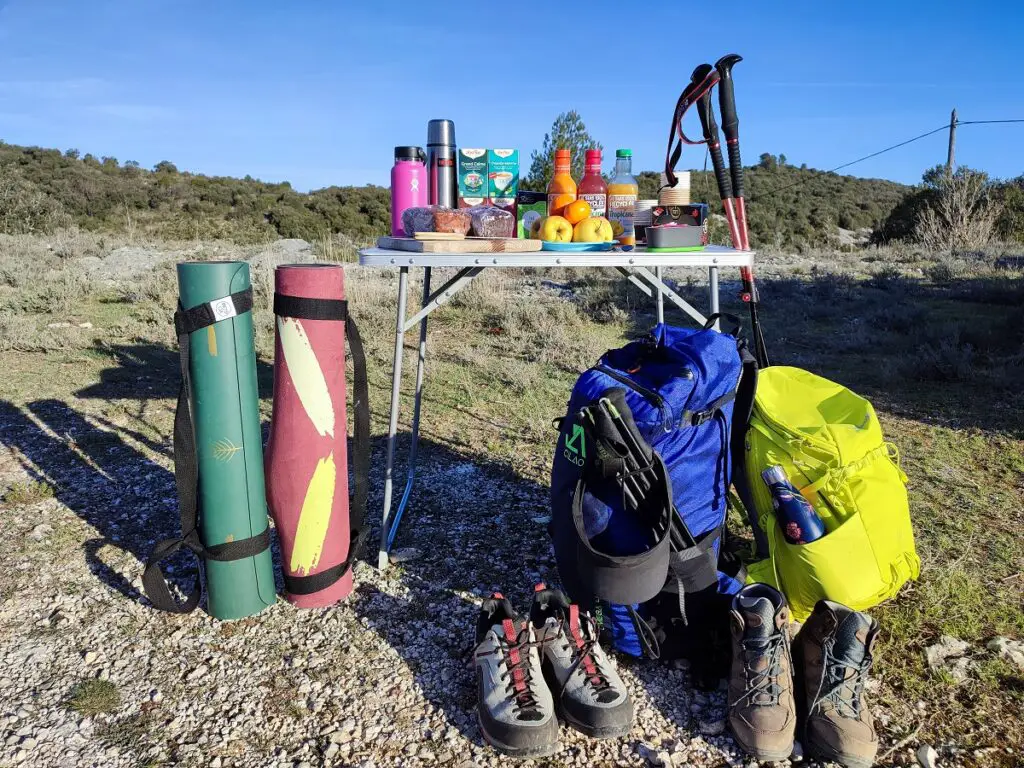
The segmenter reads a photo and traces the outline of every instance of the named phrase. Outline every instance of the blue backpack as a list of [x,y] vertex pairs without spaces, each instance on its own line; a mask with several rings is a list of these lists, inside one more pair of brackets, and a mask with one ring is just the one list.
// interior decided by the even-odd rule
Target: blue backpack
[[729,601],[742,585],[743,574],[720,571],[719,561],[735,447],[742,447],[742,431],[732,424],[746,424],[753,401],[757,365],[738,336],[739,320],[723,314],[738,326],[732,335],[709,328],[692,330],[660,324],[645,338],[609,352],[577,379],[560,429],[551,480],[552,517],[549,526],[561,581],[573,600],[595,611],[613,648],[628,654],[655,658],[701,655],[727,631]]

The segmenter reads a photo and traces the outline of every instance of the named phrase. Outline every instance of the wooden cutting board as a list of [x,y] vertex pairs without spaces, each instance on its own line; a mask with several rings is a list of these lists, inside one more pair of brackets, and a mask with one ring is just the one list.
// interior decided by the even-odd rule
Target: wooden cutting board
[[463,240],[426,241],[409,238],[397,238],[384,236],[378,239],[377,244],[378,248],[423,253],[519,253],[541,251],[542,241],[513,238],[467,238]]
[[415,234],[414,239],[424,241],[441,241],[464,240],[467,236],[464,234],[450,233],[424,232],[419,232]]

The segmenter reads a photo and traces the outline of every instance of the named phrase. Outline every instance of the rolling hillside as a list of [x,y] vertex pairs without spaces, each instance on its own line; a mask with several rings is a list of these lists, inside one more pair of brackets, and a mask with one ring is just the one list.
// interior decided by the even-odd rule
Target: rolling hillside
[[[297,192],[286,182],[270,183],[250,178],[215,177],[180,171],[167,160],[146,171],[135,163],[59,150],[0,144],[0,232],[46,232],[69,224],[94,231],[123,230],[179,239],[223,238],[243,243],[282,237],[299,237],[312,240],[339,233],[359,243],[385,232],[389,224],[389,191],[381,187],[330,187],[306,193]],[[746,172],[748,208],[753,243],[786,245],[825,244],[833,240],[839,226],[846,229],[876,228],[912,188],[889,181],[864,179],[786,165],[768,154]],[[693,173],[692,186],[694,200],[712,199],[712,210],[720,210],[711,174]],[[641,197],[656,197],[658,173],[640,173]]]

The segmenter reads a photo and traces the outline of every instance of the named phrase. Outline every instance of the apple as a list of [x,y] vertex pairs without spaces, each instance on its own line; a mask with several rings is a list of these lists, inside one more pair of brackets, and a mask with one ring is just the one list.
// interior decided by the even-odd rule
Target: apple
[[540,234],[542,240],[552,242],[572,242],[574,233],[573,226],[563,217],[555,215],[546,217],[540,224]]
[[572,238],[574,242],[588,242],[592,243],[603,242],[611,242],[613,239],[613,233],[612,226],[606,218],[602,217],[592,217],[583,220],[576,224]]

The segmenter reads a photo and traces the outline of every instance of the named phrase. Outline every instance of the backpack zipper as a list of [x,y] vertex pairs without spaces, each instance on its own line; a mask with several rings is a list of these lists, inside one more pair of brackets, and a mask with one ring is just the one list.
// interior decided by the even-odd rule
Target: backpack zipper
[[636,392],[642,396],[650,403],[657,408],[662,417],[663,428],[668,432],[671,427],[670,423],[665,418],[665,400],[660,394],[639,384],[627,376],[606,365],[602,364],[595,366],[595,369]]

